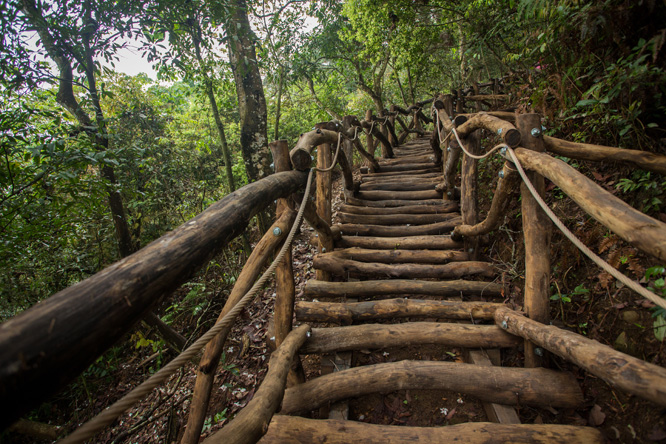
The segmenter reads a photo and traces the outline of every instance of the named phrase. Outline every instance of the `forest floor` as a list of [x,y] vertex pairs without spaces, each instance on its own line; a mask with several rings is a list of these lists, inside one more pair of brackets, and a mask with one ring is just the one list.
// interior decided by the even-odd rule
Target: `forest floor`
[[[657,365],[666,366],[666,350],[663,343],[656,339],[652,329],[651,304],[620,285],[585,258],[561,234],[553,231],[551,252],[553,294],[560,296],[551,302],[551,318],[554,325],[585,335],[600,342]],[[65,390],[29,415],[33,420],[62,426],[68,433],[131,390],[162,364],[173,358],[176,353],[160,345],[156,351],[151,345],[162,343],[147,328],[139,326]],[[574,410],[521,406],[518,411],[522,423],[553,423],[595,426],[601,430],[609,442],[666,443],[666,410],[612,388],[601,380],[554,356],[548,356],[546,366],[574,373],[585,395],[584,407]],[[265,374],[269,355],[268,331],[275,291],[271,283],[238,318],[229,337],[216,379],[203,437],[219,429],[251,400]],[[196,371],[191,363],[95,439],[99,443],[150,443],[177,442],[184,431]],[[375,395],[350,402],[350,419],[375,423],[437,426],[487,419],[479,401],[457,393],[434,396],[426,391],[402,391],[383,396]],[[640,279],[651,264],[648,259],[597,224],[566,198],[558,197],[553,185],[547,183],[551,196],[549,203],[583,241],[634,279]],[[516,199],[502,226],[484,252],[500,269],[507,296],[506,302],[520,308],[522,299],[524,256],[519,203]],[[184,304],[197,288],[203,295],[212,294],[211,302],[174,322],[174,327],[188,336],[197,337],[213,323],[224,301],[223,295],[229,288],[228,276],[233,274],[227,258],[217,258],[221,270],[204,273],[200,286],[184,288],[159,308],[161,314],[178,304]],[[312,261],[315,251],[312,229],[304,223],[293,247],[297,298],[303,298],[303,284],[314,276]],[[413,357],[415,349],[355,353],[354,359],[357,364],[385,362]],[[614,183],[627,172],[589,164],[582,170],[610,191],[615,191]],[[419,349],[421,359],[462,361],[461,350]],[[0,436],[0,442],[32,443],[50,442],[6,433]],[[504,366],[522,366],[522,354],[520,350],[503,355]],[[319,358],[304,357],[304,367],[309,377],[319,373]],[[334,212],[340,204],[341,185],[339,176],[334,182]],[[482,208],[488,209],[493,187],[487,187],[489,194],[481,197]],[[256,241],[260,237],[255,229],[252,237]],[[148,341],[139,346],[141,337]]]

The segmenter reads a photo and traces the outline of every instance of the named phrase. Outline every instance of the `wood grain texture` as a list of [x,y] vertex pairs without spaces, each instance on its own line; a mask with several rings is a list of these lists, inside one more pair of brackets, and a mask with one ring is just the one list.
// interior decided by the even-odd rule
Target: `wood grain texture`
[[389,295],[422,295],[446,297],[473,295],[480,295],[486,297],[501,296],[502,286],[494,283],[473,281],[456,280],[443,282],[411,280],[372,280],[356,282],[338,282],[334,283],[314,280],[306,282],[305,295],[312,297],[338,297],[343,296],[366,297],[378,297]]
[[363,366],[323,376],[286,390],[280,414],[296,414],[311,411],[326,403],[374,393],[381,393],[402,390],[443,390],[466,394],[481,400],[510,405],[530,405],[573,408],[580,407],[583,401],[583,395],[573,375],[540,368],[523,368],[489,367],[458,363],[434,361],[400,361],[396,362]]
[[520,343],[520,339],[503,331],[498,326],[427,322],[411,322],[400,324],[368,324],[342,327],[314,328],[311,335],[298,352],[302,354],[325,353],[366,349],[398,348],[430,344],[454,347],[477,348],[502,348],[515,346]]
[[490,278],[495,276],[495,270],[491,263],[476,261],[454,262],[443,264],[422,264],[406,263],[392,264],[369,262],[363,262],[342,258],[338,256],[316,255],[313,261],[313,265],[316,270],[323,270],[337,276],[346,277],[392,278],[409,279],[413,278],[426,279],[453,279],[473,276]]
[[342,236],[336,243],[336,247],[344,248],[357,247],[375,249],[419,249],[442,250],[462,247],[462,242],[452,240],[450,236],[442,235],[434,236],[418,236],[396,237],[347,236]]
[[397,237],[413,235],[413,236],[428,235],[438,235],[450,233],[454,227],[463,223],[459,215],[444,222],[412,226],[390,226],[363,224],[341,224],[337,225],[343,235],[379,236],[382,237]]
[[441,301],[397,298],[383,300],[352,303],[318,302],[298,301],[295,310],[297,318],[302,322],[324,322],[349,325],[353,322],[360,322],[373,320],[412,317],[468,320],[472,319],[483,320],[493,319],[495,310],[504,305],[499,303],[477,302]]
[[612,385],[633,394],[662,406],[666,406],[666,368],[651,364],[618,351],[610,347],[580,335],[551,325],[547,325],[528,319],[521,314],[503,306],[495,312],[495,323],[513,334],[518,335],[583,368]]
[[544,135],[543,139],[547,150],[556,154],[574,159],[597,161],[605,161],[629,163],[641,169],[666,175],[666,156],[645,151],[625,149],[592,144],[580,143],[567,141]]
[[666,224],[640,212],[613,195],[592,181],[564,162],[549,155],[531,152],[520,148],[515,151],[519,160],[524,167],[537,172],[547,177],[591,216],[627,241],[643,251],[666,262]]
[[449,444],[459,443],[474,444],[602,444],[604,439],[601,433],[595,428],[563,425],[511,425],[488,423],[470,423],[451,425],[444,427],[415,427],[368,424],[362,422],[335,420],[319,420],[277,415],[274,416],[267,433],[258,443],[263,444],[401,444],[410,442]]
[[[521,208],[525,250],[525,279],[524,302],[525,311],[531,319],[546,323],[550,316],[550,276],[551,272],[550,253],[550,244],[552,229],[552,223],[540,207],[523,182],[521,188]],[[545,148],[541,137],[531,135],[532,128],[541,128],[541,120],[539,114],[523,114],[517,116],[516,124],[522,136],[525,147],[532,152],[543,152]],[[526,340],[525,345],[525,367],[534,367],[542,365],[543,357],[536,354],[534,345]],[[545,196],[545,184],[544,177],[534,172],[529,172],[528,177],[541,197]]]

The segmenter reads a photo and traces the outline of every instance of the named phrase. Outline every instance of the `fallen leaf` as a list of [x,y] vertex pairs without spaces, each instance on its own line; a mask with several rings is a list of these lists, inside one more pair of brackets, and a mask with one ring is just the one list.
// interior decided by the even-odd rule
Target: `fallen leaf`
[[596,426],[600,426],[605,421],[606,415],[607,414],[603,413],[601,408],[599,405],[595,404],[591,410],[589,416],[589,423],[592,425]]
[[450,420],[454,415],[456,411],[456,408],[455,408],[451,410],[450,410],[448,414],[446,416],[446,420]]

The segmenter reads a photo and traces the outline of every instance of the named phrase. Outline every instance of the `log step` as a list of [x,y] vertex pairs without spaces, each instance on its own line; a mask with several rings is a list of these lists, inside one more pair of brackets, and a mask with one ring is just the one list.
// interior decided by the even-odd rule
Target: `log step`
[[334,258],[349,259],[362,262],[372,262],[386,264],[399,264],[403,263],[422,264],[444,264],[455,261],[460,262],[465,261],[469,261],[469,253],[453,250],[422,250],[394,249],[388,250],[359,248],[351,247],[353,248],[340,249],[330,253],[318,254],[319,258],[329,257]]
[[383,165],[379,166],[382,173],[393,172],[407,172],[420,171],[432,169],[436,171],[439,169],[431,162],[426,163],[411,164],[405,163],[406,164]]
[[421,181],[411,182],[413,183],[399,182],[371,183],[360,183],[360,191],[399,191],[403,192],[412,191],[423,191],[434,190],[438,182],[433,182],[429,183]]
[[405,164],[425,164],[434,165],[434,157],[432,153],[428,154],[413,154],[401,156],[397,156],[391,159],[383,159],[377,161],[380,166],[394,165]]
[[436,199],[430,199],[417,201],[411,200],[382,200],[378,201],[366,200],[353,197],[349,197],[345,199],[347,204],[370,207],[376,207],[380,208],[395,207],[405,206],[424,205],[441,206],[445,204],[446,201],[444,201],[440,198]]
[[300,322],[309,322],[332,323],[344,325],[355,323],[385,319],[410,318],[427,318],[465,320],[492,320],[496,309],[505,306],[501,303],[477,302],[443,301],[396,298],[383,300],[348,303],[297,301],[295,305],[296,318]]
[[383,167],[380,172],[376,173],[369,173],[368,175],[375,177],[387,177],[391,176],[395,177],[402,176],[410,176],[417,175],[415,176],[431,173],[435,173],[441,175],[441,169],[433,164],[429,164],[431,165],[417,169],[413,169],[400,171],[383,171]]
[[344,277],[401,278],[410,279],[414,278],[445,279],[457,279],[467,276],[479,276],[489,278],[496,276],[494,268],[490,263],[478,261],[453,262],[445,264],[416,264],[412,263],[390,264],[371,262],[363,262],[344,258],[337,256],[324,254],[315,256],[313,260],[313,265],[315,269],[327,271],[335,275]]
[[373,249],[401,249],[416,250],[420,249],[435,250],[444,250],[464,247],[462,242],[452,240],[450,236],[425,236],[387,237],[357,236],[342,236],[340,240],[336,241],[336,247],[341,248],[357,247]]
[[424,322],[408,322],[400,324],[368,324],[352,326],[321,328],[315,328],[311,330],[311,335],[299,350],[301,354],[327,353],[368,349],[402,348],[417,345],[437,345],[451,347],[478,348],[502,348],[513,347],[522,343],[522,339],[507,333],[495,325],[481,325],[450,323]]
[[344,296],[355,297],[382,298],[380,296],[396,295],[405,296],[438,296],[443,298],[461,296],[472,296],[495,297],[501,296],[503,288],[500,284],[488,282],[457,280],[443,282],[414,280],[395,280],[371,280],[355,282],[331,282],[315,280],[310,280],[305,284],[304,294],[309,297],[340,297]]
[[442,198],[442,193],[434,189],[432,189],[421,191],[359,191],[356,195],[359,199],[370,200],[416,200],[435,199]]
[[437,223],[412,226],[390,226],[376,225],[354,224],[339,224],[335,225],[343,235],[352,235],[388,237],[401,237],[405,236],[434,235],[449,234],[455,227],[462,224],[461,217],[456,217],[447,221]]
[[400,444],[410,442],[453,444],[465,443],[470,444],[504,443],[525,444],[600,444],[604,442],[602,434],[596,428],[564,425],[530,424],[518,425],[497,424],[485,422],[457,424],[444,427],[418,427],[368,424],[363,422],[335,420],[322,420],[280,415],[275,415],[269,425],[267,434],[258,442],[262,444]]
[[435,180],[443,180],[443,176],[441,172],[434,172],[430,173],[409,174],[395,173],[391,173],[385,176],[379,176],[375,173],[365,175],[361,174],[361,183],[376,183],[393,182],[397,180],[406,181],[411,181],[426,180],[430,181]]
[[470,364],[436,361],[399,361],[358,367],[323,376],[289,388],[284,393],[281,414],[302,414],[318,408],[326,403],[365,395],[403,390],[442,390],[466,394],[483,401],[509,405],[526,405],[577,408],[583,403],[583,395],[574,375],[542,368],[523,368],[489,367]]
[[459,210],[459,203],[452,201],[442,201],[442,205],[420,205],[416,204],[407,206],[395,207],[368,207],[345,204],[340,205],[339,212],[342,213],[364,215],[392,215],[396,214],[407,215],[442,214],[456,212]]
[[393,225],[424,225],[448,221],[455,218],[460,217],[459,213],[417,214],[385,214],[381,215],[371,214],[354,214],[339,211],[337,214],[340,223],[355,224]]

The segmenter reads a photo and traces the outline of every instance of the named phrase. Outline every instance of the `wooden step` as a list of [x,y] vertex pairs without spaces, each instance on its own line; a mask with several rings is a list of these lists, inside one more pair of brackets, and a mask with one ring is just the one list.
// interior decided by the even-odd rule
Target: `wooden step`
[[432,165],[434,162],[434,157],[431,151],[429,154],[413,154],[401,156],[397,156],[393,158],[389,159],[381,159],[377,161],[380,166],[384,165],[409,164],[426,163]]
[[455,250],[420,250],[394,249],[390,250],[358,248],[352,248],[340,249],[330,253],[319,254],[318,257],[327,257],[349,259],[362,262],[373,262],[387,264],[411,263],[418,264],[445,264],[451,262],[469,261],[469,253]]
[[339,297],[346,296],[376,298],[389,295],[414,296],[420,295],[445,297],[466,296],[501,297],[503,287],[499,284],[488,282],[457,280],[443,282],[414,280],[399,280],[373,280],[354,282],[333,282],[314,280],[310,280],[306,283],[304,291],[305,295],[311,297]]
[[341,248],[356,247],[375,249],[403,249],[416,250],[420,249],[437,250],[442,250],[458,248],[462,248],[464,243],[452,240],[450,236],[445,235],[431,236],[425,236],[387,237],[357,236],[342,236],[340,240],[336,241],[336,246]]
[[410,181],[425,180],[443,180],[443,176],[441,171],[437,171],[439,172],[411,174],[392,173],[385,175],[380,175],[379,173],[365,174],[361,174],[361,183],[373,183],[392,182],[396,180]]
[[426,205],[441,206],[445,201],[441,199],[430,199],[417,201],[411,200],[382,200],[378,201],[366,200],[353,197],[346,198],[346,203],[352,205],[384,208],[391,207],[410,206],[419,205]]
[[367,200],[421,200],[442,198],[443,193],[435,190],[433,186],[433,189],[421,191],[359,191],[356,195],[357,198]]
[[436,166],[434,163],[428,162],[430,163],[410,164],[406,164],[388,165],[380,166],[380,173],[374,173],[376,174],[389,173],[410,174],[418,172],[437,172],[441,171],[441,167]]
[[360,183],[360,191],[399,191],[403,192],[412,191],[423,191],[434,190],[438,182],[433,182],[429,183],[421,181],[417,181],[409,183],[397,181],[381,183]]
[[583,402],[583,395],[575,378],[572,374],[540,368],[516,368],[480,366],[471,364],[435,361],[399,361],[358,367],[316,378],[286,390],[283,400],[281,414],[302,414],[316,409],[326,403],[365,395],[403,390],[443,390],[470,395],[480,400],[509,405],[526,405],[571,408],[580,407]]
[[419,345],[437,345],[451,347],[478,348],[501,348],[514,347],[523,343],[522,339],[507,333],[495,325],[480,325],[453,323],[423,322],[409,322],[400,324],[368,324],[352,326],[321,328],[312,328],[310,336],[300,350],[301,354],[327,353],[368,349],[402,348]]
[[410,176],[420,176],[425,174],[434,173],[441,175],[442,173],[441,168],[432,165],[425,168],[415,169],[407,171],[382,171],[375,173],[370,173],[366,176],[362,174],[361,178],[369,176],[374,177],[386,177],[393,176],[391,177]]
[[368,236],[391,237],[415,236],[424,235],[435,235],[448,234],[457,226],[462,224],[462,217],[456,217],[447,221],[437,223],[412,226],[390,226],[376,225],[354,224],[336,224],[342,235],[354,235]]
[[386,214],[382,215],[362,214],[353,214],[339,211],[337,214],[339,223],[356,224],[391,225],[424,225],[448,221],[455,218],[460,217],[459,213],[414,214]]
[[405,214],[413,214],[417,215],[430,214],[442,214],[455,212],[459,210],[459,206],[458,202],[452,201],[441,201],[442,205],[414,205],[395,207],[370,207],[342,204],[339,209],[339,212],[350,214],[367,215],[382,215]]
[[443,301],[396,298],[383,300],[348,303],[296,301],[295,306],[296,319],[301,322],[308,322],[331,323],[346,325],[367,321],[386,319],[411,318],[423,318],[469,320],[491,320],[496,309],[505,306],[501,303],[477,302]]
[[453,262],[445,264],[417,264],[409,263],[391,264],[372,262],[363,262],[330,255],[316,255],[313,260],[313,265],[315,269],[327,271],[335,275],[347,278],[352,277],[418,279],[457,279],[467,276],[479,276],[489,278],[496,276],[495,270],[491,263],[476,261],[469,261]]
[[449,425],[445,427],[418,427],[387,425],[379,425],[353,421],[308,419],[299,417],[275,415],[270,423],[267,433],[258,443],[263,444],[401,444],[405,443],[472,444],[504,443],[525,444],[600,444],[605,442],[601,432],[594,428],[564,425],[537,424],[509,425],[484,422]]

